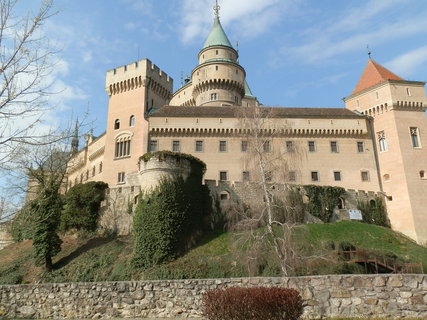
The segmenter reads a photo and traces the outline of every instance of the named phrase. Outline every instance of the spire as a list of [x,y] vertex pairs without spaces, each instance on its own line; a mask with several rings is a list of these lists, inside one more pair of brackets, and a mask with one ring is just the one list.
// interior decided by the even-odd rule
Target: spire
[[352,93],[353,94],[357,93],[378,84],[388,80],[404,80],[404,79],[396,75],[389,70],[377,63],[372,59],[370,58],[362,74],[356,87]]
[[218,5],[218,1],[216,0],[216,4],[214,7],[214,23],[211,31],[202,49],[202,50],[208,47],[213,46],[226,46],[232,48],[233,48],[220,22],[219,16],[220,6]]
[[78,120],[77,118],[75,125],[75,127],[71,144],[71,150],[72,154],[74,154],[78,152],[79,145],[78,128]]

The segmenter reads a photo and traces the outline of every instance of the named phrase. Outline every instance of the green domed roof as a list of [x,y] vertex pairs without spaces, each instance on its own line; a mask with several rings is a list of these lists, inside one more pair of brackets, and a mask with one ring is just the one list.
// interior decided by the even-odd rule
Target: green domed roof
[[219,20],[219,16],[215,16],[214,23],[211,31],[202,49],[202,50],[209,47],[214,46],[226,46],[232,48],[233,48]]

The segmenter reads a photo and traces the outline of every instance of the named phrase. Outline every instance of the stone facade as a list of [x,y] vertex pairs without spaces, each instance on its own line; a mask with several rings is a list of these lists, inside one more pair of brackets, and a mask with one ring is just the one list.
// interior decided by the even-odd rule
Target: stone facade
[[363,317],[368,316],[398,318],[411,317],[427,318],[427,275],[339,275],[284,278],[250,278],[156,281],[148,281],[60,284],[47,284],[0,286],[0,318],[52,318],[59,319],[72,318],[89,319],[124,318],[201,318],[201,296],[207,290],[237,286],[241,287],[270,286],[288,287],[298,289],[306,303],[303,318],[310,319],[344,316],[353,317]]

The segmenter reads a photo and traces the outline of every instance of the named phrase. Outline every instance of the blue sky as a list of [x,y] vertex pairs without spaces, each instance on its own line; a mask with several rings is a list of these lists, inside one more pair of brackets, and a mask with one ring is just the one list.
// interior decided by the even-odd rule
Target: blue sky
[[[427,0],[417,0],[219,0],[221,21],[232,44],[239,42],[240,62],[247,72],[247,79],[253,92],[263,104],[272,106],[305,107],[343,107],[342,98],[352,92],[368,60],[366,44],[368,43],[374,59],[405,79],[423,81],[427,79]],[[204,42],[213,21],[214,0],[57,0],[55,9],[60,11],[45,24],[44,33],[60,50],[57,56],[58,62],[53,76],[54,86],[60,93],[51,98],[55,108],[45,121],[54,123],[75,116],[82,117],[87,110],[96,136],[105,130],[108,99],[104,89],[105,71],[147,57],[174,79],[174,89],[179,88],[181,75],[190,74],[197,62],[197,55]],[[29,9],[28,1],[24,1],[25,9]],[[34,6],[39,1],[31,1]]]

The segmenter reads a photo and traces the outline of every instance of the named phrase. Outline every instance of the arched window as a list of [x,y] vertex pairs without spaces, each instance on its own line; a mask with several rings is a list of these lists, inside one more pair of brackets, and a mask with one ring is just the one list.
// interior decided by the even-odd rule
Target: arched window
[[376,201],[374,200],[370,200],[369,203],[371,208],[376,208]]
[[130,127],[134,127],[135,125],[135,117],[133,114],[131,117],[130,115],[129,124]]
[[115,147],[115,158],[119,158],[126,157],[130,156],[131,148],[131,138],[130,136],[126,136],[116,140]]
[[226,191],[221,191],[220,194],[220,200],[229,200],[230,198],[230,193]]
[[118,119],[116,119],[114,125],[114,129],[117,130],[120,128],[120,120]]

